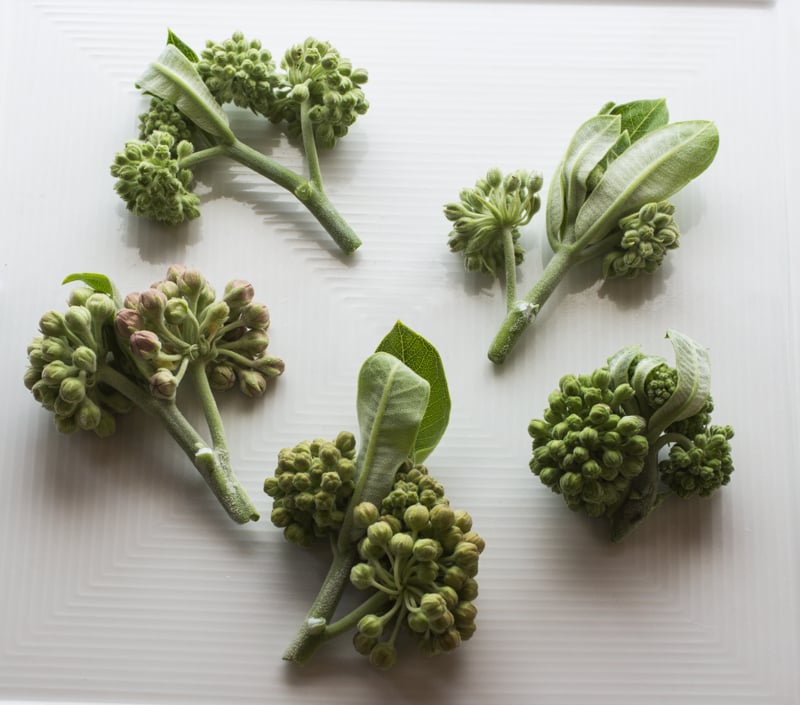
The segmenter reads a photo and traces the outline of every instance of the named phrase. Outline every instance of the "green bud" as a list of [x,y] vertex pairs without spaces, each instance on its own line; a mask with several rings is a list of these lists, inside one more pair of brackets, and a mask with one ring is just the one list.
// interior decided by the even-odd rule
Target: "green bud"
[[478,596],[478,584],[474,577],[468,577],[465,581],[459,593],[462,600],[467,601],[474,601]]
[[47,364],[43,369],[41,375],[41,379],[46,383],[52,385],[60,385],[63,380],[73,375],[74,369],[60,360],[56,360]]
[[462,568],[470,577],[474,577],[478,573],[479,552],[478,547],[474,544],[465,541],[459,544],[456,548],[453,554],[453,559],[456,565]]
[[46,313],[40,318],[39,325],[39,329],[44,335],[57,337],[65,335],[67,330],[66,323],[63,316],[59,313],[51,310]]
[[115,315],[117,308],[112,299],[108,295],[99,293],[94,293],[86,299],[84,305],[89,311],[92,317],[95,321],[102,322],[110,321]]
[[105,411],[101,411],[101,416],[100,421],[94,429],[94,431],[98,437],[103,438],[113,435],[116,429],[116,423],[113,415]]
[[412,555],[414,546],[414,540],[408,533],[394,533],[389,542],[388,547],[390,554],[398,558],[406,558]]
[[357,589],[364,590],[368,589],[373,586],[375,579],[375,571],[368,563],[358,563],[351,569],[350,578],[351,582]]
[[422,610],[417,610],[409,612],[406,622],[411,631],[418,634],[423,634],[427,632],[430,626],[428,618]]
[[364,616],[360,619],[357,625],[357,630],[368,638],[378,639],[384,631],[384,624],[382,620],[378,615],[372,614]]
[[72,404],[77,404],[85,398],[86,394],[86,389],[83,381],[75,377],[68,377],[61,381],[59,392],[59,396],[66,402]]
[[72,416],[54,416],[55,425],[58,431],[65,434],[71,434],[75,432],[80,428],[76,419]]
[[357,652],[362,655],[369,655],[373,648],[375,647],[377,640],[367,636],[359,632],[355,632],[353,639],[353,644]]
[[386,521],[379,521],[370,525],[367,530],[367,535],[370,541],[374,544],[383,547],[387,546],[393,535],[392,527]]
[[442,547],[440,543],[432,539],[419,539],[414,543],[413,552],[414,557],[419,561],[434,561],[438,559],[442,552]]
[[353,508],[353,522],[355,527],[361,529],[365,529],[378,520],[380,515],[378,508],[374,504],[367,502],[361,502]]
[[442,504],[438,504],[430,509],[430,522],[433,529],[438,532],[445,532],[455,524],[455,513],[448,505]]
[[263,374],[254,370],[240,370],[238,374],[239,386],[240,391],[246,396],[253,398],[257,398],[263,395],[266,390],[267,381]]
[[382,670],[388,670],[396,663],[397,657],[397,653],[395,647],[391,644],[387,642],[383,642],[375,645],[369,655],[370,663],[378,668]]
[[421,504],[416,504],[406,508],[404,515],[404,522],[410,531],[417,533],[425,528],[430,518],[430,512],[427,507]]
[[101,409],[92,401],[88,398],[84,398],[81,402],[76,412],[75,417],[79,427],[85,430],[93,430],[99,426],[102,416]]
[[171,371],[162,368],[156,371],[149,379],[149,385],[150,393],[155,397],[159,399],[168,400],[174,399],[178,385],[178,381]]

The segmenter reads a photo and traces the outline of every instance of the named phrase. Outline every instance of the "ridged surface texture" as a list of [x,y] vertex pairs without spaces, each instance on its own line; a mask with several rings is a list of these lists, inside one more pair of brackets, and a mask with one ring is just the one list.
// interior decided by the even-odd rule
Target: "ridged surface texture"
[[[800,189],[797,76],[800,4],[793,2],[603,2],[309,1],[7,0],[0,5],[0,28],[2,250],[0,268],[3,469],[0,493],[0,703],[135,703],[139,705],[445,703],[464,705],[795,705],[799,704],[800,476],[797,471],[800,247],[790,207]],[[322,649],[304,669],[280,660],[325,573],[327,555],[290,547],[269,521],[269,498],[260,491],[280,449],[301,440],[355,430],[356,377],[361,364],[398,319],[427,337],[441,352],[454,401],[449,430],[427,463],[457,508],[467,508],[488,545],[481,561],[477,635],[450,657],[418,658],[411,643],[392,672],[378,672],[345,643]],[[131,413],[111,439],[61,435],[22,385],[26,349],[42,313],[65,302],[64,276],[75,271],[107,272],[124,293],[146,287],[175,262],[197,267],[220,290],[230,278],[248,278],[271,311],[270,351],[286,360],[286,372],[258,403],[222,397],[234,465],[264,518],[244,527],[229,522],[186,459],[153,419]],[[652,277],[601,285],[588,269],[572,271],[507,364],[494,369],[485,352],[503,313],[504,295],[499,283],[467,271],[449,250],[442,206],[492,166],[542,170],[548,183],[574,129],[608,100],[667,97],[672,119],[713,118],[721,134],[720,152],[710,170],[677,197],[683,244]],[[108,167],[147,103],[133,84],[161,48],[168,26],[195,48],[240,29],[281,57],[288,46],[310,35],[328,40],[371,75],[365,89],[372,108],[321,161],[329,196],[365,242],[352,258],[341,257],[313,219],[287,194],[229,161],[198,168],[203,216],[175,231],[132,217],[114,193]],[[590,371],[621,346],[635,343],[668,357],[667,327],[692,335],[711,349],[716,420],[734,425],[735,472],[730,486],[707,501],[669,501],[620,546],[608,543],[605,525],[575,516],[529,472],[528,421],[540,415],[561,374]],[[302,169],[299,148],[240,109],[231,115],[236,134],[291,166]],[[543,213],[522,231],[528,255],[519,272],[523,291],[531,285],[547,257]],[[191,418],[201,424],[201,411],[189,399]]]

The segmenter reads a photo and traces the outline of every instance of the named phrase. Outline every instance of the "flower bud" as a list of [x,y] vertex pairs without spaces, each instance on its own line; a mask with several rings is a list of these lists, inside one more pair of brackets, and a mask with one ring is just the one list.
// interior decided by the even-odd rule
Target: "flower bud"
[[455,521],[455,513],[450,507],[444,504],[440,504],[433,507],[430,511],[430,522],[435,531],[440,532],[444,532],[454,525]]
[[68,296],[67,303],[71,306],[81,306],[85,304],[89,297],[93,295],[96,292],[91,287],[85,286],[81,286],[71,291]]
[[79,428],[77,420],[72,416],[55,416],[54,419],[57,430],[62,433],[69,434],[76,432]]
[[262,396],[266,389],[267,381],[263,374],[254,370],[240,370],[238,374],[239,388],[242,393],[251,398],[256,398]]
[[118,311],[115,318],[115,328],[119,336],[124,339],[130,338],[136,331],[141,331],[144,327],[144,321],[141,315],[137,311],[127,308],[125,308]]
[[185,321],[189,314],[189,309],[186,300],[182,298],[169,298],[164,309],[164,319],[168,325],[179,326]]
[[151,288],[140,293],[138,304],[138,311],[146,321],[150,321],[159,322],[163,320],[165,310],[167,302],[167,298],[161,291]]
[[413,556],[419,561],[434,561],[438,559],[442,552],[441,544],[437,540],[425,538],[426,539],[418,539],[415,543],[413,549]]
[[379,616],[374,614],[366,615],[360,619],[357,625],[357,630],[368,638],[372,638],[376,639],[380,637],[383,632],[384,628],[383,622]]
[[351,569],[350,576],[351,583],[358,589],[365,590],[373,586],[375,578],[375,572],[373,567],[367,563],[358,563]]
[[370,542],[377,546],[386,547],[391,539],[394,533],[390,524],[384,521],[379,521],[370,525],[367,530],[367,537],[369,538]]
[[376,644],[370,653],[369,658],[371,664],[382,670],[388,670],[396,663],[397,657],[397,653],[395,648],[391,643],[384,642]]
[[361,529],[365,529],[373,523],[378,521],[379,517],[379,510],[375,505],[369,502],[361,502],[353,508],[353,518],[354,526]]
[[171,267],[168,271],[168,278],[171,278],[170,273],[177,274],[175,280],[181,293],[191,298],[198,296],[207,282],[201,273],[197,269],[184,268],[179,272]]
[[70,306],[64,315],[64,320],[68,329],[86,343],[93,341],[93,337],[91,329],[92,321],[92,316],[88,309],[82,306]]
[[226,322],[229,316],[230,310],[227,304],[222,301],[213,303],[205,308],[200,319],[200,333],[209,341],[213,340],[217,335],[220,329]]
[[130,338],[130,344],[132,352],[139,358],[146,361],[151,361],[156,359],[159,355],[161,351],[161,342],[157,334],[149,330],[135,331]]
[[149,386],[151,394],[157,398],[165,400],[170,400],[174,399],[178,386],[178,382],[175,376],[168,370],[162,368],[156,371],[149,379]]
[[353,644],[356,651],[362,655],[369,655],[373,648],[375,647],[377,640],[367,636],[359,632],[355,632],[353,639]]
[[409,612],[406,622],[411,631],[418,634],[424,634],[428,631],[430,626],[428,618],[422,610],[418,610]]
[[88,398],[84,398],[80,404],[75,415],[76,420],[80,428],[84,430],[94,430],[100,423],[102,415],[101,409],[92,401]]
[[116,423],[113,415],[105,411],[101,411],[101,416],[98,425],[93,429],[99,438],[105,438],[113,435],[116,429]]
[[66,402],[72,404],[77,404],[83,400],[86,395],[86,389],[83,381],[76,377],[68,377],[61,381],[59,389],[59,396]]
[[285,364],[283,360],[279,358],[271,356],[264,356],[253,361],[253,368],[264,375],[269,378],[279,376],[284,372]]
[[403,519],[405,524],[410,531],[417,533],[423,530],[429,521],[430,513],[427,507],[421,504],[415,504],[407,508],[404,513]]
[[84,346],[78,346],[72,353],[71,362],[79,370],[93,375],[97,369],[97,358],[96,354],[91,348]]
[[73,371],[71,367],[65,364],[63,361],[57,360],[49,363],[43,368],[41,376],[42,380],[51,385],[59,385],[63,380],[72,375]]
[[243,280],[232,280],[225,286],[223,300],[230,308],[232,312],[238,311],[251,302],[254,296],[254,288],[250,282]]
[[402,532],[393,534],[389,542],[388,547],[389,553],[397,558],[407,558],[413,554],[414,540],[409,534]]

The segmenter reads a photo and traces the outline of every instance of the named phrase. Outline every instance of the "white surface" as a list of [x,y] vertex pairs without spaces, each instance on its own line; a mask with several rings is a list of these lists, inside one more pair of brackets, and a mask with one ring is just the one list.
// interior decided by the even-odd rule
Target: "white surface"
[[[464,705],[788,705],[800,702],[797,433],[798,361],[796,220],[790,203],[799,189],[795,60],[800,8],[796,2],[601,3],[543,2],[203,2],[7,1],[0,10],[3,159],[0,172],[5,244],[0,258],[3,482],[0,494],[0,701],[172,703],[456,703]],[[325,572],[324,554],[305,560],[266,520],[242,528],[229,522],[186,460],[156,424],[136,413],[112,440],[61,436],[21,384],[27,346],[42,312],[64,304],[63,275],[75,271],[105,271],[124,292],[145,287],[176,261],[199,267],[219,289],[231,277],[249,278],[272,312],[271,351],[287,360],[287,372],[255,406],[231,395],[222,401],[238,474],[266,517],[270,504],[259,488],[281,446],[355,426],[355,379],[360,364],[398,317],[431,339],[445,359],[454,405],[449,431],[429,463],[456,507],[469,509],[488,545],[481,561],[478,634],[454,655],[428,661],[407,652],[391,674],[377,673],[345,643],[322,652],[302,671],[279,659]],[[646,280],[599,285],[587,271],[572,272],[507,365],[494,370],[484,353],[503,314],[500,286],[464,273],[460,259],[448,252],[441,206],[492,166],[539,168],[548,180],[575,127],[605,101],[667,96],[673,119],[709,118],[718,121],[722,143],[715,165],[676,199],[685,239],[660,273]],[[131,84],[159,50],[168,24],[195,48],[238,29],[262,38],[275,55],[309,34],[328,39],[369,74],[370,111],[322,165],[331,197],[365,242],[355,258],[342,259],[315,223],[286,194],[231,165],[198,170],[206,194],[201,219],[175,232],[132,218],[114,194],[108,167],[115,151],[136,132],[136,116],[145,104]],[[668,326],[684,331],[711,347],[716,421],[735,425],[733,483],[707,503],[670,501],[620,547],[607,544],[604,525],[575,517],[529,473],[527,426],[562,373],[590,371],[621,346],[639,341],[648,351],[670,354],[662,335]],[[248,140],[299,166],[295,149],[240,114],[234,122]],[[526,290],[542,266],[542,215],[525,230],[530,253],[520,272]]]

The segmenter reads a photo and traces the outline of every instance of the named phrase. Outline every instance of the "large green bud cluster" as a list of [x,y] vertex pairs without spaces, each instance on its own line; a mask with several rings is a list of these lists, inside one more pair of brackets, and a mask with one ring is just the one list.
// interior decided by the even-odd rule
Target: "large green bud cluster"
[[260,40],[247,40],[241,32],[235,32],[232,37],[221,42],[207,41],[197,64],[197,69],[214,98],[221,104],[232,103],[268,117],[274,100],[274,91],[279,84],[279,80],[271,53],[262,47]]
[[300,443],[294,447],[281,449],[274,475],[264,481],[264,490],[273,500],[271,519],[274,525],[284,529],[284,536],[288,541],[304,546],[310,546],[317,539],[324,536],[336,536],[341,528],[346,507],[354,489],[355,469],[355,437],[350,432],[341,432],[333,442],[320,439]]
[[174,225],[200,216],[199,197],[191,191],[193,176],[191,171],[180,166],[179,161],[189,156],[193,151],[193,145],[187,141],[176,142],[170,133],[157,130],[149,135],[146,139],[127,142],[123,151],[116,154],[110,173],[116,178],[115,189],[130,211],[137,215]]
[[142,376],[148,381],[150,392],[159,399],[174,399],[180,381],[188,363],[203,363],[211,386],[218,391],[236,387],[248,397],[259,397],[265,392],[268,379],[281,374],[284,368],[283,360],[267,355],[269,314],[265,305],[253,302],[254,290],[249,282],[237,280],[228,283],[222,299],[217,301],[215,291],[199,271],[181,266],[171,266],[165,278],[144,291],[127,295],[124,307],[115,316],[116,331]]
[[[367,532],[357,547],[361,561],[351,569],[351,581],[358,589],[379,591],[391,597],[384,609],[360,618],[354,640],[357,652],[370,656],[370,661],[380,668],[390,668],[397,660],[395,641],[399,628],[404,627],[415,637],[422,652],[431,655],[452,651],[474,634],[477,611],[473,603],[478,594],[477,574],[480,554],[485,546],[483,539],[472,530],[472,519],[466,511],[455,511],[446,503],[435,503],[430,507],[420,503],[407,505],[400,518],[396,513],[384,514],[373,504],[363,503],[355,508],[356,523]],[[401,480],[403,493],[408,480]],[[420,469],[423,476],[428,477],[426,470]]]
[[651,273],[660,266],[668,250],[678,248],[680,234],[673,217],[675,207],[667,201],[645,204],[639,211],[620,220],[618,225],[619,231],[619,245],[604,257],[602,266],[604,278],[635,277],[642,272]]
[[454,225],[447,239],[451,252],[463,252],[466,270],[486,272],[493,275],[504,270],[504,238],[511,237],[514,244],[515,264],[519,265],[524,259],[524,250],[518,242],[520,235],[519,228],[527,224],[539,209],[541,202],[539,193],[543,182],[541,173],[518,170],[504,177],[499,169],[490,169],[484,179],[479,179],[473,188],[460,191],[459,202],[445,205],[444,214]]
[[94,432],[101,437],[110,436],[115,430],[115,414],[128,412],[132,406],[126,398],[99,382],[97,374],[100,367],[106,364],[109,353],[107,342],[117,308],[110,297],[87,288],[81,288],[73,291],[68,300],[69,307],[64,314],[52,310],[43,315],[39,324],[41,336],[36,337],[28,347],[29,366],[24,375],[25,385],[43,407],[54,414],[56,426],[60,432],[71,433],[81,429]]
[[354,69],[351,62],[341,57],[338,51],[328,42],[308,38],[301,44],[297,44],[286,51],[281,65],[285,72],[281,77],[281,85],[278,89],[279,98],[274,105],[269,118],[274,122],[286,122],[288,134],[295,137],[301,134],[301,106],[306,105],[316,142],[320,147],[333,148],[338,139],[344,137],[358,116],[366,113],[369,106],[362,89],[368,78],[367,70],[358,68]]
[[530,421],[528,431],[532,438],[533,456],[529,466],[544,484],[563,496],[570,509],[583,511],[592,516],[610,516],[627,494],[633,480],[642,472],[649,448],[645,434],[646,422],[642,416],[625,413],[623,405],[634,397],[634,390],[628,383],[613,386],[608,368],[603,367],[588,375],[567,375],[560,380],[559,388],[549,396],[549,407],[544,412],[544,418]]
[[439,504],[448,504],[448,500],[445,495],[443,486],[434,478],[428,474],[427,468],[423,465],[415,465],[409,460],[397,471],[392,489],[382,501],[380,509],[383,514],[394,516],[398,519],[402,519],[408,507],[420,504],[430,509]]
[[157,97],[153,97],[147,112],[140,114],[139,119],[139,140],[146,140],[155,132],[166,132],[174,139],[171,151],[173,157],[177,157],[177,146],[184,141],[191,143],[192,139],[192,129],[182,113],[170,102]]
[[729,440],[735,435],[731,426],[710,426],[701,432],[689,438],[689,443],[675,443],[670,449],[668,458],[659,462],[659,471],[662,482],[678,495],[685,498],[693,495],[708,496],[717,489],[729,483],[733,465]]

